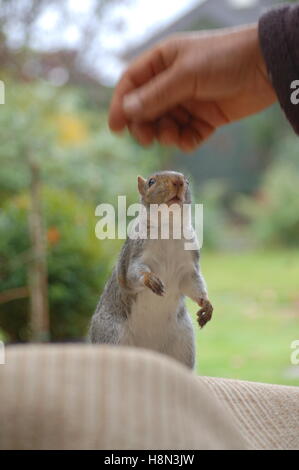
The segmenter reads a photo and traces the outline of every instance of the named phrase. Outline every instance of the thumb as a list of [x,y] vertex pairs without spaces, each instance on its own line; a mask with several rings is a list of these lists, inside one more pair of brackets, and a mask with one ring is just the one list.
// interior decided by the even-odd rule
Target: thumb
[[166,111],[178,104],[183,100],[190,97],[192,88],[189,83],[188,87],[188,80],[184,80],[184,76],[178,66],[172,66],[153,78],[148,82],[132,92],[124,96],[123,103],[123,109],[128,118],[144,120],[157,118]]

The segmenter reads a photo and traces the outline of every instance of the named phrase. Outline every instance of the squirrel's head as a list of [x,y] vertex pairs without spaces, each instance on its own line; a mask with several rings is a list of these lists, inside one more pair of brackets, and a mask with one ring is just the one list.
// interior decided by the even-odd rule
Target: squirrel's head
[[168,205],[175,204],[191,204],[191,194],[188,179],[181,173],[173,171],[163,171],[161,172],[157,172],[145,179],[138,175],[138,188],[141,198],[141,202],[148,207],[151,204],[162,204],[164,203]]

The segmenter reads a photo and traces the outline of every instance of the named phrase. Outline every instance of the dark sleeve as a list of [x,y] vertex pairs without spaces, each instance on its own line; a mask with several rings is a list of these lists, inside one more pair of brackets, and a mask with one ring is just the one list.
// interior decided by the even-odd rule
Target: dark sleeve
[[[299,134],[299,104],[293,104],[291,100],[291,94],[296,90],[291,88],[291,83],[296,80],[299,80],[299,5],[283,5],[267,12],[259,19],[259,37],[262,51],[271,81],[278,97],[281,106],[297,134]],[[299,97],[299,93],[297,93],[297,100]],[[298,89],[298,83],[296,88]]]

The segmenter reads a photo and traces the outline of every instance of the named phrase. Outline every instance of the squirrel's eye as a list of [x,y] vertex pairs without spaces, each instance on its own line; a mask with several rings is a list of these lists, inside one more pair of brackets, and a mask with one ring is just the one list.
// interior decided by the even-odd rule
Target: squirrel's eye
[[187,185],[189,185],[189,180],[187,179],[185,180]]
[[156,182],[154,178],[151,178],[148,182],[148,186],[150,187],[151,186]]

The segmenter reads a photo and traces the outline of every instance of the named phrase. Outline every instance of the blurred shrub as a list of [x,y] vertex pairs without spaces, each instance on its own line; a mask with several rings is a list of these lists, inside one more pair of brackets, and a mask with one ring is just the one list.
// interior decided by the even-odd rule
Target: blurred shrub
[[299,200],[298,196],[299,180],[298,142],[296,137],[290,136],[282,140],[277,150],[274,162],[265,174],[259,190],[253,198],[251,197],[240,196],[236,201],[236,209],[242,214],[248,217],[252,232],[257,242],[266,246],[273,245],[280,245],[288,247],[299,247]]
[[29,297],[20,298],[4,303],[3,294],[11,289],[27,286],[27,269],[32,259],[27,228],[28,190],[31,178],[29,161],[33,160],[40,170],[42,184],[44,188],[43,210],[48,236],[48,267],[51,340],[57,340],[84,337],[89,318],[94,309],[119,247],[119,241],[105,240],[101,242],[95,238],[94,229],[97,220],[94,213],[96,205],[102,202],[116,204],[118,195],[127,194],[129,203],[137,200],[137,176],[139,172],[145,176],[157,168],[160,155],[157,145],[149,150],[142,149],[129,136],[115,137],[107,128],[107,116],[101,109],[81,107],[85,90],[67,86],[57,89],[44,82],[21,83],[6,79],[7,89],[6,103],[0,114],[0,273],[0,325],[11,341],[26,340],[30,337],[29,324]]
[[5,341],[5,335],[3,331],[3,330],[0,329],[0,341]]
[[[85,335],[88,322],[97,302],[98,298],[111,266],[112,250],[104,241],[105,245],[94,236],[94,229],[96,220],[94,216],[94,207],[80,201],[79,197],[66,191],[56,191],[46,188],[44,192],[44,202],[46,218],[48,245],[48,260],[49,294],[51,329],[51,340],[57,340],[75,338],[81,338]],[[27,268],[30,261],[30,251],[27,226],[27,214],[28,200],[26,194],[22,194],[6,204],[0,214],[0,293],[11,288],[27,285]],[[0,304],[0,324],[11,340],[27,340],[29,335],[28,297]]]
[[202,188],[197,196],[195,194],[195,202],[203,204],[203,249],[222,249],[226,244],[229,228],[228,215],[224,203],[227,192],[227,188],[226,183],[218,179],[219,180],[211,180],[203,184]]

